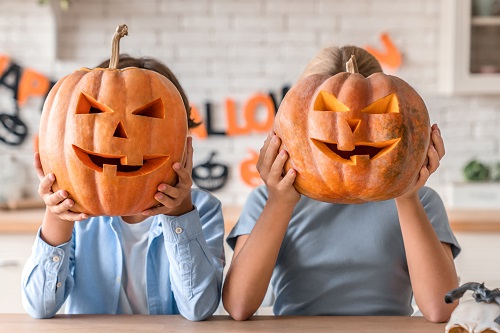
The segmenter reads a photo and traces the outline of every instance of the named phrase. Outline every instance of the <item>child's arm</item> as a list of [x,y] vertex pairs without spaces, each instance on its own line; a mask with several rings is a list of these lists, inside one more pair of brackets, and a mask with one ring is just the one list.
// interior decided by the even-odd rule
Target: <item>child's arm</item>
[[418,179],[413,188],[400,197],[396,198],[396,202],[404,243],[412,287],[417,305],[426,319],[433,322],[443,322],[448,320],[456,304],[445,304],[444,299],[445,294],[459,285],[450,245],[440,242],[430,222],[418,195],[418,191],[425,183],[430,175],[438,168],[440,159],[444,154],[444,145],[438,127],[434,124],[431,135],[432,141],[428,151],[428,165],[422,168]]
[[293,184],[296,175],[295,170],[291,169],[282,177],[283,168],[288,154],[283,150],[278,153],[280,141],[276,135],[270,135],[261,150],[257,168],[268,189],[268,199],[265,206],[250,235],[239,236],[236,242],[232,262],[225,280],[222,296],[224,306],[233,319],[240,320],[245,320],[252,316],[261,304],[265,296],[283,239],[287,229],[294,208],[300,198],[300,194],[294,189]]
[[75,203],[67,197],[67,192],[63,190],[53,193],[51,187],[55,180],[54,174],[44,175],[40,161],[39,154],[35,152],[34,163],[35,169],[40,180],[39,193],[46,205],[46,210],[43,222],[35,241],[32,254],[26,263],[22,275],[22,292],[23,304],[27,312],[32,316],[38,318],[48,318],[54,316],[64,302],[72,286],[72,278],[69,273],[72,254],[73,250],[69,242],[72,236],[74,221],[85,219],[86,215],[68,211]]
[[172,285],[172,289],[177,307],[181,315],[190,320],[196,321],[205,319],[213,314],[220,303],[224,262],[224,225],[220,201],[205,192],[194,194],[196,208],[188,213],[177,217],[166,216],[163,226],[164,246],[170,262],[169,275]]
[[173,167],[178,176],[178,182],[174,187],[164,183],[159,185],[155,198],[161,205],[143,212],[144,215],[164,214],[166,222],[162,225],[166,252],[170,262],[170,277],[177,306],[181,314],[186,318],[192,320],[202,320],[213,314],[219,305],[224,263],[224,251],[223,247],[224,225],[220,201],[205,193],[196,195],[195,206],[192,200],[192,158],[193,154],[192,137],[187,139],[187,152],[184,164],[175,163]]

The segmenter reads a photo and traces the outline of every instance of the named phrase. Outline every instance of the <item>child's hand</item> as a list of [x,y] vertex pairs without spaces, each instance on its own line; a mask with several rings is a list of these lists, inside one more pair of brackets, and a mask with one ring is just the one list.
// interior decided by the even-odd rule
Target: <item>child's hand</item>
[[401,197],[405,198],[409,198],[413,197],[418,196],[418,190],[424,186],[430,175],[436,171],[440,164],[440,159],[444,156],[445,152],[444,143],[441,134],[440,130],[437,124],[433,124],[431,128],[431,141],[428,149],[427,158],[424,165],[421,169],[418,177],[414,185],[405,193]]
[[60,190],[54,193],[52,190],[52,186],[55,181],[55,175],[51,173],[45,176],[41,163],[39,153],[35,153],[33,163],[38,177],[40,181],[38,192],[40,196],[44,201],[47,207],[52,213],[62,220],[71,221],[79,221],[88,218],[87,214],[70,211],[70,210],[74,205],[74,201],[68,197],[68,192],[64,190]]
[[284,150],[279,151],[281,140],[273,133],[271,133],[266,140],[260,151],[259,159],[257,165],[257,169],[268,189],[269,200],[281,200],[295,204],[300,200],[300,195],[293,186],[297,172],[293,169],[289,169],[287,173],[283,176],[284,166],[288,156],[287,152]]
[[158,185],[158,191],[155,195],[155,199],[159,202],[159,205],[153,208],[148,209],[142,212],[143,215],[150,216],[159,214],[163,214],[173,216],[180,216],[193,210],[193,206],[191,196],[191,189],[193,182],[191,177],[193,164],[192,159],[193,155],[192,138],[188,136],[187,141],[187,149],[186,158],[182,166],[180,162],[173,163],[173,168],[178,177],[178,183],[174,186],[162,183]]

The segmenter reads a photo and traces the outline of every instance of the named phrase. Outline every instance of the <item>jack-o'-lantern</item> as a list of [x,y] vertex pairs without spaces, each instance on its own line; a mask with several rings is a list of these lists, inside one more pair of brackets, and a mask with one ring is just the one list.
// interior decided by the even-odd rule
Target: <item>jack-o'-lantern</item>
[[195,166],[192,171],[192,178],[197,186],[208,191],[215,191],[220,189],[224,187],[227,181],[229,173],[229,170],[227,166],[219,163],[213,162],[216,152],[212,151],[209,158],[205,163]]
[[283,100],[276,115],[274,129],[277,135],[281,138],[283,147],[290,155],[285,167],[286,171],[293,167],[297,172],[295,187],[300,193],[317,200],[335,203],[357,203],[384,200],[396,197],[407,191],[415,182],[426,158],[430,137],[430,124],[427,109],[422,99],[412,87],[400,78],[382,73],[375,73],[366,78],[357,72],[357,67],[353,65],[351,70],[333,75],[315,74],[301,79],[287,94]]
[[59,80],[49,93],[43,108],[39,133],[39,150],[44,173],[54,173],[57,178],[52,190],[65,189],[76,203],[72,210],[93,215],[127,215],[136,214],[159,203],[153,198],[160,183],[173,184],[178,180],[171,164],[183,161],[185,155],[187,131],[187,117],[182,98],[173,83],[155,71],[132,67],[117,69],[119,54],[119,40],[129,32],[126,25],[118,27],[113,39],[113,50],[109,68],[81,69]]

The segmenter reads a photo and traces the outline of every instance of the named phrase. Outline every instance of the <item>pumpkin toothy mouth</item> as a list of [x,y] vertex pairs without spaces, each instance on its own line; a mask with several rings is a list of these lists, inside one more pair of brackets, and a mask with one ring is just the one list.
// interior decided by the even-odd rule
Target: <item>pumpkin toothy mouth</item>
[[143,165],[126,165],[126,155],[119,156],[106,154],[100,154],[83,149],[72,144],[72,146],[76,155],[81,162],[88,167],[98,172],[104,172],[107,168],[112,172],[116,173],[116,176],[123,176],[128,177],[144,175],[149,173],[161,167],[170,157],[166,155],[145,155],[143,158]]
[[382,142],[372,143],[365,143],[355,144],[355,148],[351,151],[339,150],[337,143],[324,142],[316,139],[312,139],[313,143],[325,154],[331,158],[347,164],[356,164],[356,159],[361,156],[367,156],[368,159],[372,160],[380,157],[394,148],[401,139],[394,139]]

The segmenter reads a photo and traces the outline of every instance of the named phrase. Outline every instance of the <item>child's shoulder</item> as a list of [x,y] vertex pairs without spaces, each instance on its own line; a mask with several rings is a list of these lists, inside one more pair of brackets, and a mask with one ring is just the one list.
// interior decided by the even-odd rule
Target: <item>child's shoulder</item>
[[422,201],[428,201],[441,200],[441,198],[437,191],[432,188],[427,186],[423,186],[419,191],[419,196]]
[[208,203],[214,205],[220,205],[221,201],[213,194],[205,190],[198,188],[192,188],[191,191],[193,204],[197,206],[197,203]]

